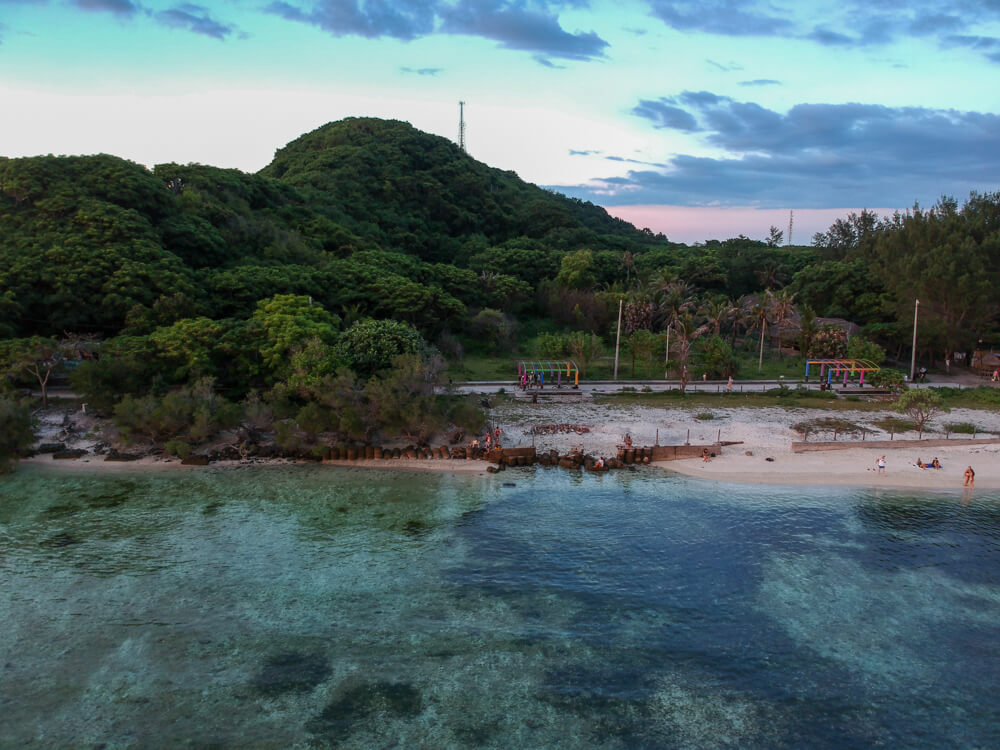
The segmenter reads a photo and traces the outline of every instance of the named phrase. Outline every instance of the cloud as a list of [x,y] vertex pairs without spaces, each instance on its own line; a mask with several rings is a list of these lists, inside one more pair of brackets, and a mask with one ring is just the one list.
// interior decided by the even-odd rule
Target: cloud
[[706,61],[709,65],[714,67],[723,72],[742,71],[744,66],[732,61],[728,63],[721,63],[711,59],[706,59]]
[[434,28],[436,8],[436,0],[333,0],[321,0],[308,12],[285,2],[273,2],[264,10],[287,19],[314,25],[335,36],[355,35],[367,38],[389,37],[408,41],[432,32]]
[[[871,47],[890,44],[906,37],[932,38],[944,46],[964,46],[973,51],[980,51],[990,62],[1000,62],[1000,55],[973,45],[954,43],[963,34],[1000,20],[1000,3],[995,0],[973,0],[956,3],[943,0],[888,0],[882,3],[873,3],[869,0],[845,0],[839,3],[799,3],[779,7],[770,0],[646,0],[651,15],[674,30],[738,37],[754,36],[788,38],[810,41],[826,47]],[[727,67],[710,60],[708,62],[725,71]]]
[[633,108],[632,113],[649,120],[658,128],[667,128],[691,132],[699,129],[696,119],[688,112],[671,104],[675,100],[668,98],[662,98],[658,100],[640,100],[639,104]]
[[219,22],[211,17],[207,8],[201,6],[189,4],[183,4],[173,8],[155,13],[154,17],[160,23],[171,28],[184,29],[199,34],[221,40],[225,39],[237,31],[235,26]]
[[679,154],[661,169],[632,171],[623,176],[599,178],[586,185],[549,186],[571,195],[613,206],[638,204],[799,206],[816,208],[852,205],[909,206],[916,200],[931,202],[942,194],[963,195],[972,190],[995,190],[1000,166],[1000,115],[916,107],[893,107],[865,104],[800,104],[783,113],[706,92],[687,92],[639,104],[632,112],[658,128],[698,133],[705,143],[722,151],[724,156],[712,157]]
[[456,7],[442,7],[441,14],[444,32],[479,36],[497,41],[503,46],[512,49],[530,51],[549,57],[579,60],[587,60],[602,57],[609,44],[593,32],[569,33],[562,28],[556,15],[548,12],[544,9],[534,10],[521,3],[507,2],[503,0],[460,0]]
[[650,0],[651,13],[672,28],[682,31],[700,31],[731,36],[773,36],[788,33],[793,27],[792,22],[784,15],[753,7],[756,3],[740,0]]
[[73,4],[81,10],[95,12],[108,12],[116,15],[129,17],[133,15],[142,8],[137,4],[133,3],[128,0],[74,0]]
[[781,81],[773,79],[756,79],[752,80],[748,80],[739,82],[738,85],[742,87],[755,87],[777,85],[783,85]]
[[421,68],[401,67],[400,71],[405,74],[413,74],[421,76],[436,76],[442,72],[443,68]]
[[495,41],[505,48],[534,53],[541,64],[554,67],[547,58],[589,60],[602,57],[609,44],[592,31],[571,33],[561,27],[557,11],[564,5],[576,6],[580,3],[562,3],[557,0],[459,0],[454,3],[438,0],[320,0],[307,9],[281,1],[273,2],[264,10],[288,20],[314,25],[335,36],[354,35],[372,39],[386,37],[408,41],[438,33],[477,36]]

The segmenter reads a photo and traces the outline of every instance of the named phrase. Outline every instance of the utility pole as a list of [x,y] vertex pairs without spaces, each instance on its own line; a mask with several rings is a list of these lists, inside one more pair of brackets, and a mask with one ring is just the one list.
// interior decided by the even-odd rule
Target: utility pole
[[460,109],[459,136],[459,146],[463,152],[467,152],[465,134],[466,128],[464,118],[464,101],[459,101]]
[[617,381],[618,377],[619,352],[622,312],[623,300],[620,298],[618,321],[617,327],[616,344],[613,381]]
[[915,364],[917,341],[917,329],[919,306],[919,299],[915,299],[915,305],[912,348],[911,360],[910,383],[914,383],[915,369]]
[[790,210],[790,214],[788,228],[788,233],[787,238],[786,245],[791,245],[792,243],[793,221],[794,219],[794,210]]

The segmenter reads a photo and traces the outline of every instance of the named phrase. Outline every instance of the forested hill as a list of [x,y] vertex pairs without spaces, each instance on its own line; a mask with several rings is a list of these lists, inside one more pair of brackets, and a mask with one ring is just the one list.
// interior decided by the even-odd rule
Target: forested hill
[[422,133],[403,122],[352,118],[321,127],[279,150],[273,163],[256,175],[201,165],[160,164],[152,170],[110,155],[0,159],[0,336],[54,335],[69,331],[142,334],[186,318],[247,318],[259,302],[276,294],[309,294],[327,309],[350,316],[391,317],[412,323],[426,332],[459,324],[470,307],[513,310],[532,297],[539,282],[559,274],[561,258],[569,251],[587,250],[608,254],[604,264],[623,274],[618,257],[668,243],[610,216],[599,207],[554,194],[475,161],[447,139]]
[[547,191],[521,181],[515,173],[492,168],[471,158],[450,140],[421,132],[406,123],[368,118],[352,118],[326,125],[289,143],[260,174],[280,180],[301,190],[313,206],[333,220],[386,247],[406,251],[428,260],[451,263],[464,261],[463,246],[471,240],[497,245],[518,237],[534,238],[560,248],[597,245],[596,249],[621,249],[631,243],[647,244],[651,238],[628,223],[610,216],[603,208]]

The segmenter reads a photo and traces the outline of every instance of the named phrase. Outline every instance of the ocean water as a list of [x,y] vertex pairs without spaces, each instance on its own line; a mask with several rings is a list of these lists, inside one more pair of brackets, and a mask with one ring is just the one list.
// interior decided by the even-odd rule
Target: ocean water
[[1000,748],[1000,497],[991,493],[920,495],[909,492],[760,487],[706,483],[649,470],[595,475],[522,468],[486,478],[309,467],[270,467],[98,477],[24,470],[0,481],[0,747],[435,748]]

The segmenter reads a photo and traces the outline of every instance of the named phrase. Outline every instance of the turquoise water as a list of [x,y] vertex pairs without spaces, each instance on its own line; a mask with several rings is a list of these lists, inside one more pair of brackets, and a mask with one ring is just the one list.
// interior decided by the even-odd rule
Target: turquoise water
[[582,475],[556,470],[515,470],[487,478],[308,467],[273,467],[101,477],[22,471],[0,483],[0,747],[713,748],[999,747],[1000,732],[1000,498],[982,491],[970,496],[710,484],[651,472]]

